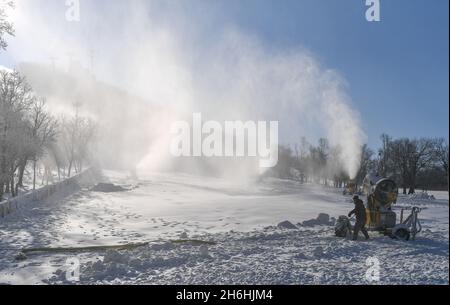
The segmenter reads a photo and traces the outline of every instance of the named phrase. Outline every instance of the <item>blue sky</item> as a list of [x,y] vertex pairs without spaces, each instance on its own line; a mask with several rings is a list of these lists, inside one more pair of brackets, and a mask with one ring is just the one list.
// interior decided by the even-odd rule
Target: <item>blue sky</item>
[[[381,22],[370,23],[365,20],[365,1],[361,0],[223,0],[193,0],[189,1],[157,0],[149,8],[149,16],[181,29],[195,27],[196,31],[186,31],[191,37],[187,38],[200,45],[215,37],[226,26],[233,25],[259,38],[267,48],[284,49],[301,47],[310,50],[326,68],[337,70],[347,81],[355,109],[360,112],[363,126],[371,148],[379,147],[379,135],[384,132],[396,137],[418,137],[425,136],[448,137],[449,115],[449,75],[448,12],[449,0],[381,0]],[[110,5],[111,1],[99,0],[89,4],[95,7],[90,11],[93,16]],[[14,62],[10,54],[2,52],[0,56],[0,65],[13,66]],[[126,17],[126,9],[115,11],[113,18]],[[61,0],[52,0],[53,8],[60,9],[65,3]],[[49,18],[47,22],[56,24],[64,17],[61,13],[58,18]],[[42,12],[50,14],[50,9]],[[129,1],[120,3],[125,6]],[[84,28],[85,33],[90,28]]]
[[[379,135],[384,132],[396,137],[412,137],[431,136],[448,137],[449,115],[449,46],[448,42],[449,2],[445,0],[409,0],[381,1],[381,22],[370,23],[365,20],[365,3],[361,0],[342,1],[338,0],[286,0],[280,1],[233,0],[224,2],[212,1],[221,8],[222,16],[209,21],[210,25],[205,27],[205,31],[213,34],[214,30],[224,24],[234,23],[250,32],[255,33],[264,40],[266,44],[279,48],[302,46],[312,51],[329,68],[338,70],[348,81],[350,94],[354,104],[361,114],[364,129],[368,135],[370,145],[376,148],[379,144]],[[200,4],[191,8],[193,15],[201,16],[205,11]]]

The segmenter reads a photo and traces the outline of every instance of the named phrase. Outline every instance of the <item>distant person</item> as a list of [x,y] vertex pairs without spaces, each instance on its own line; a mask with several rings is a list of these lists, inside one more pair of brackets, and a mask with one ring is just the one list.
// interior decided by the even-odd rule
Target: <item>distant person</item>
[[358,238],[358,234],[360,230],[364,235],[367,241],[370,238],[368,233],[365,227],[366,223],[366,209],[362,200],[359,199],[359,196],[354,196],[353,199],[355,205],[355,209],[351,211],[348,215],[350,218],[354,213],[356,217],[356,223],[354,228],[354,232],[353,239],[355,242]]

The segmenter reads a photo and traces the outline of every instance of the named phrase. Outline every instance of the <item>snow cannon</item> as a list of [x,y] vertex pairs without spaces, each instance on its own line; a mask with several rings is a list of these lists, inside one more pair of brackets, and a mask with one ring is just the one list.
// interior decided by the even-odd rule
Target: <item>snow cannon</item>
[[[420,232],[422,228],[417,215],[423,210],[417,207],[407,208],[402,208],[401,213],[400,221],[397,225],[397,215],[392,209],[392,205],[397,202],[398,194],[398,187],[394,180],[380,177],[376,175],[369,175],[364,179],[363,186],[363,192],[367,197],[367,203],[366,208],[367,220],[366,224],[369,230],[376,231],[389,236],[392,238],[404,240],[415,239],[416,234]],[[404,221],[404,211],[411,210],[411,214]]]
[[363,182],[363,191],[366,196],[370,199],[369,204],[371,203],[375,208],[380,208],[390,209],[391,205],[397,203],[398,193],[398,187],[394,180],[385,178],[382,178],[375,175],[368,175]]
[[397,202],[398,194],[398,187],[394,180],[380,177],[376,175],[369,175],[364,179],[363,186],[363,192],[367,197],[367,225],[369,229],[384,231],[395,227],[396,223],[396,214],[392,210],[392,205]]

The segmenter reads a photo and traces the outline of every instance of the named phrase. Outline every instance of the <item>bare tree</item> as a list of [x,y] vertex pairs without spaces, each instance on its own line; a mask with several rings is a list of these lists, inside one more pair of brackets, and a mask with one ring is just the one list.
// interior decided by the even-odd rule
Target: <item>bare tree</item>
[[435,155],[436,147],[437,142],[436,139],[424,138],[420,138],[422,139],[412,141],[413,152],[409,160],[409,194],[414,194],[416,186],[417,176],[420,171],[432,165],[435,159]]
[[382,146],[379,150],[378,168],[378,172],[380,176],[386,177],[393,174],[393,169],[394,169],[391,163],[392,159],[392,156],[390,156],[390,146],[392,139],[389,135],[385,134],[381,135]]
[[70,118],[66,117],[62,117],[61,132],[61,140],[63,149],[68,165],[68,176],[71,177],[73,169],[77,172],[82,170],[84,162],[88,159],[90,147],[94,139],[96,127],[94,122],[90,119],[81,117],[77,111],[74,117]]
[[38,98],[33,101],[27,117],[28,124],[27,125],[27,133],[28,141],[26,147],[23,152],[19,166],[18,181],[16,189],[23,186],[23,178],[26,167],[29,161],[33,161],[33,189],[36,189],[36,163],[38,159],[44,155],[46,149],[49,148],[51,143],[55,141],[57,130],[57,122],[46,109],[46,101],[42,98]]
[[5,192],[10,193],[13,197],[17,195],[19,191],[19,187],[23,187],[23,179],[26,167],[29,161],[34,161],[34,189],[35,185],[36,163],[39,158],[43,156],[46,149],[51,141],[55,138],[56,132],[56,122],[45,108],[45,100],[36,97],[33,93],[31,88],[24,78],[18,72],[12,72],[2,71],[0,74],[0,198]]
[[320,178],[323,180],[325,185],[327,185],[328,184],[327,179],[326,167],[330,151],[330,148],[328,140],[324,138],[320,138],[322,139],[319,139],[319,143],[316,151],[316,155],[318,164]]
[[400,175],[402,181],[403,193],[406,194],[406,189],[409,188],[409,194],[415,194],[417,176],[420,171],[432,165],[435,157],[436,140],[427,138],[415,139],[404,138],[393,141],[389,144],[390,150],[390,156],[392,159],[394,165]]
[[[58,180],[61,181],[62,176],[61,173],[62,169],[64,168],[67,163],[62,150],[57,140],[53,142],[50,142],[47,148],[48,149],[48,153],[52,159],[57,169]],[[55,138],[58,139],[58,136]]]
[[368,144],[364,144],[361,149],[361,153],[360,164],[357,175],[355,180],[356,180],[358,184],[362,183],[362,182],[367,175],[367,174],[371,172],[374,167],[374,163],[373,158],[374,152],[366,145]]
[[308,182],[311,172],[310,165],[308,161],[309,158],[308,153],[310,149],[310,145],[304,136],[303,138],[302,136],[299,151],[300,155],[299,168],[301,177],[300,178],[302,183]]
[[333,180],[333,186],[337,188],[342,187],[346,181],[350,179],[344,168],[342,161],[342,150],[340,146],[333,146],[329,150],[328,158],[326,168],[326,172],[327,179]]
[[67,160],[68,164],[67,176],[70,177],[72,172],[72,168],[75,161],[76,153],[76,137],[78,122],[77,123],[78,118],[77,117],[70,119],[66,117],[62,117],[61,122],[61,141],[65,156]]
[[436,156],[437,162],[438,162],[445,173],[445,174],[448,178],[449,164],[449,148],[448,143],[444,140],[446,139],[439,139],[437,140],[436,151]]
[[84,118],[80,120],[78,135],[76,142],[76,158],[75,167],[77,172],[81,172],[83,169],[84,162],[88,160],[91,146],[95,137],[96,129],[96,125],[92,119]]
[[32,93],[31,88],[23,77],[16,72],[0,71],[0,200],[3,195],[5,186],[9,189],[13,196],[15,195],[14,174],[18,167],[23,151],[26,150],[27,140],[25,129],[27,128],[26,119],[26,114],[35,99]]

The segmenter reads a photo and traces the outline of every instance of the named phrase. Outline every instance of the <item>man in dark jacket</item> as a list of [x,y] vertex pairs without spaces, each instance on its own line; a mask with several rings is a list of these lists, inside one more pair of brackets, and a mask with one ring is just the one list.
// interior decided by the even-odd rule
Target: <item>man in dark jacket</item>
[[369,238],[369,236],[367,231],[365,227],[366,223],[366,209],[362,200],[360,200],[358,196],[354,196],[353,199],[355,205],[355,209],[350,212],[348,216],[351,217],[354,213],[356,216],[356,223],[354,229],[354,233],[353,240],[357,241],[359,231],[361,231],[364,235],[367,241]]

